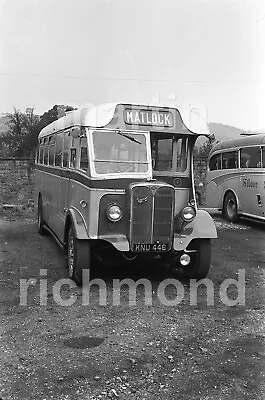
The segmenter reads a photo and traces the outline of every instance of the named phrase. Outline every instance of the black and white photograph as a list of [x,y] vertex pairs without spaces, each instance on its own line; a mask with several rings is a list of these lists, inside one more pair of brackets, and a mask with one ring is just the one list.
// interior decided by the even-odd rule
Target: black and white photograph
[[265,400],[265,0],[0,0],[0,400]]

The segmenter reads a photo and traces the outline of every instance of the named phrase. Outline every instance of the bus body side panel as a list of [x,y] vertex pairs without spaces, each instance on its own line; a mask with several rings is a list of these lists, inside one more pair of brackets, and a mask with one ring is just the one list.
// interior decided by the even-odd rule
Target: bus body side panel
[[41,187],[39,191],[41,195],[43,212],[43,218],[46,224],[53,229],[52,225],[53,219],[54,221],[55,212],[54,208],[55,204],[53,197],[55,193],[56,181],[56,177],[52,174],[51,174],[46,171],[39,171],[39,178],[41,183]]
[[220,188],[217,186],[215,182],[211,181],[207,183],[206,184],[206,201],[207,207],[212,208],[221,208],[222,205],[221,204],[220,195],[217,194],[220,192]]
[[[240,177],[238,171],[229,170],[225,170],[225,173],[218,171],[214,172],[208,172],[208,177],[206,187],[206,201],[207,207],[210,207],[222,209],[224,201],[225,196],[228,191],[232,191],[236,195],[237,199],[239,197]],[[240,202],[237,207],[240,209]]]
[[206,239],[217,238],[217,233],[215,225],[213,220],[209,213],[204,210],[198,210],[196,217],[192,222],[188,224],[182,229],[180,233],[174,235],[174,239],[173,246],[174,250],[178,251],[186,249],[190,242],[194,239],[204,238]]
[[[74,215],[79,215],[78,219],[78,223],[83,224],[87,233],[87,237],[89,237],[89,216],[91,212],[91,191],[88,186],[73,179],[70,179],[69,185],[68,202],[68,209],[73,211]],[[79,230],[77,227],[76,232],[78,235]],[[83,237],[76,237],[81,239]]]
[[265,205],[265,176],[264,172],[260,173],[256,169],[250,170],[242,171],[240,179],[240,194],[241,212],[244,213],[259,217],[264,217]]
[[175,216],[179,214],[183,208],[183,204],[184,205],[188,204],[189,200],[189,195],[190,189],[175,189],[175,207],[174,214]]
[[[124,190],[116,190],[91,188],[87,185],[79,182],[75,180],[71,179],[70,182],[69,201],[68,208],[75,211],[78,215],[79,214],[87,233],[87,237],[90,239],[98,239],[99,237],[98,230],[99,224],[100,202],[103,196],[113,193],[118,193],[124,196]],[[114,235],[110,228],[109,233],[110,237]],[[114,242],[118,242],[117,238]],[[83,237],[78,237],[81,239]],[[101,238],[105,239],[105,237]],[[108,239],[106,236],[106,240]],[[109,240],[111,242],[113,240]]]

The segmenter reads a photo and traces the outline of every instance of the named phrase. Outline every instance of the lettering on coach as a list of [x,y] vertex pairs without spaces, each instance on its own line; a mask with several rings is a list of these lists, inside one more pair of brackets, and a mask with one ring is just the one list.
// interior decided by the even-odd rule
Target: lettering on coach
[[171,112],[160,111],[144,110],[137,110],[125,109],[124,112],[124,119],[127,124],[138,125],[138,124],[143,125],[157,126],[168,127],[173,127],[174,123],[173,116]]

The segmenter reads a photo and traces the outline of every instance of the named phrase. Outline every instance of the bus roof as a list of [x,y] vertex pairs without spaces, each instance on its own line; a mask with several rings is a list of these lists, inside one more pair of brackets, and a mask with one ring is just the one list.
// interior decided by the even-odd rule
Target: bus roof
[[233,149],[243,147],[259,145],[265,144],[265,135],[264,133],[260,133],[258,134],[252,134],[245,136],[243,135],[239,137],[234,139],[230,139],[222,141],[213,146],[211,150],[209,155],[210,155],[215,152],[218,151],[229,149]]
[[[43,128],[39,135],[40,138],[65,129],[76,126],[89,127],[93,128],[126,129],[129,124],[131,129],[136,129],[154,131],[165,131],[175,133],[180,133],[188,135],[199,135],[210,136],[207,122],[205,117],[201,115],[198,108],[190,106],[174,108],[170,107],[155,106],[151,106],[147,104],[142,104],[138,105],[134,104],[105,103],[97,106],[86,105],[76,110],[68,112],[62,117]],[[137,114],[147,119],[146,121],[129,122],[124,120],[124,112],[127,110],[131,116]],[[167,125],[156,124],[158,115],[164,116],[168,112],[166,119]],[[147,124],[148,118],[153,118],[153,123]],[[161,116],[160,120],[164,120]]]

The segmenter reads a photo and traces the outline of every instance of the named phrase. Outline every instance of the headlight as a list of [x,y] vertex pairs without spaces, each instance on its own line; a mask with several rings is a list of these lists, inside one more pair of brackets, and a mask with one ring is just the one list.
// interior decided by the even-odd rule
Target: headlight
[[121,208],[117,205],[111,205],[107,208],[106,213],[106,214],[109,220],[113,222],[115,222],[119,221],[122,217],[122,212]]
[[194,208],[190,206],[185,206],[187,207],[184,207],[181,213],[181,216],[183,220],[188,222],[193,220],[195,218],[196,214],[195,208]]

